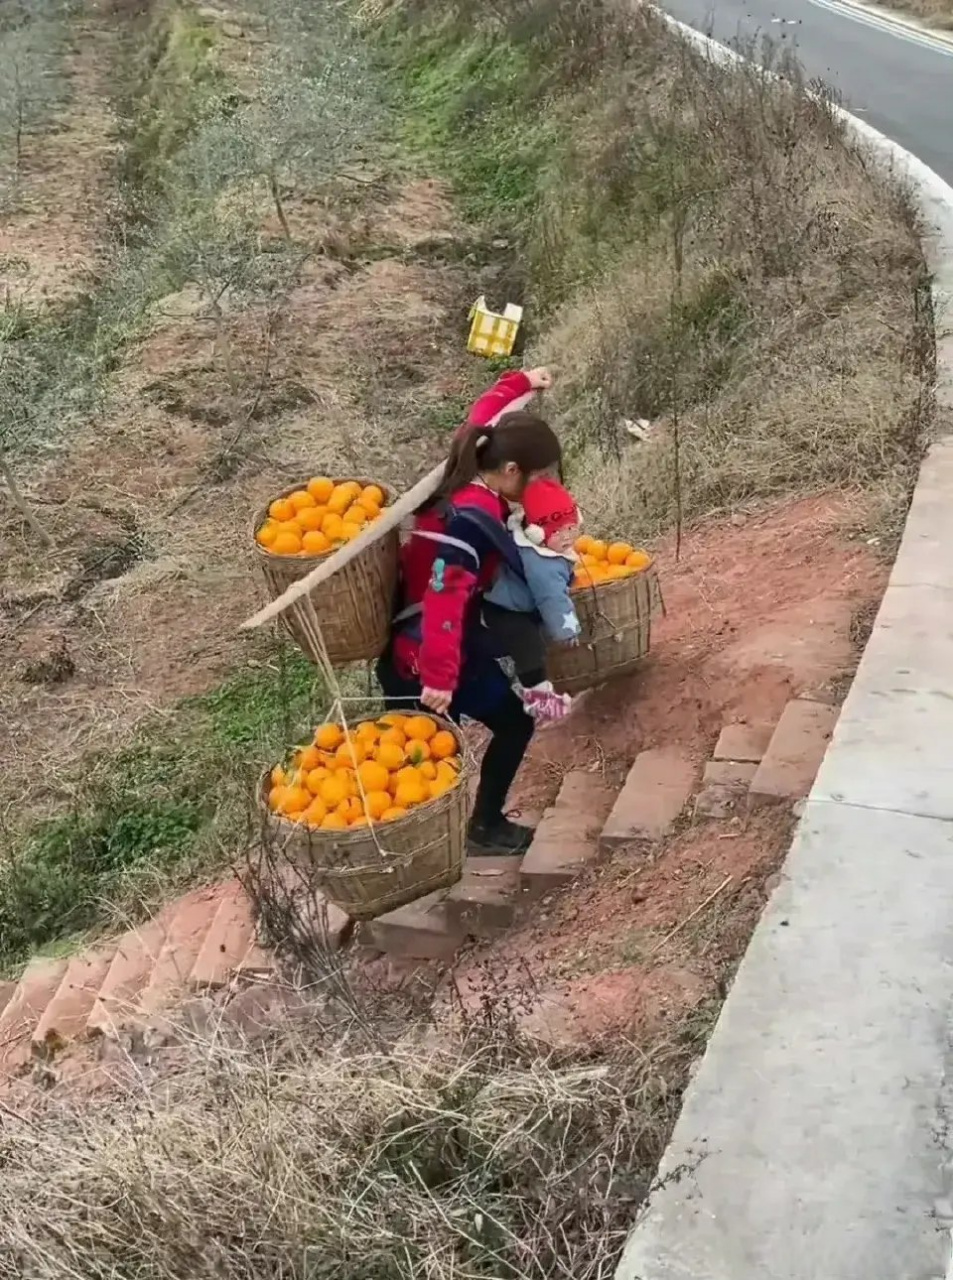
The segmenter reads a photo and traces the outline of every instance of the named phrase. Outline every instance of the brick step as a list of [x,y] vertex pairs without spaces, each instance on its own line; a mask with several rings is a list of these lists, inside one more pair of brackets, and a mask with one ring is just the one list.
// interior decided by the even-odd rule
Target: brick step
[[72,1040],[80,1038],[87,1034],[88,1020],[115,955],[115,945],[72,957],[68,963],[56,993],[47,1005],[32,1034],[34,1055],[49,1058],[59,1052]]
[[247,955],[255,937],[255,926],[251,905],[243,888],[236,879],[225,885],[219,905],[213,917],[189,976],[189,986],[196,990],[215,989],[225,986],[231,975]]
[[537,898],[575,878],[586,865],[598,856],[600,832],[616,797],[598,775],[582,771],[573,771],[565,775],[555,802],[543,815],[521,866],[521,884],[530,898]]
[[18,1074],[32,1059],[32,1035],[46,1008],[57,992],[67,967],[66,959],[36,958],[28,964],[13,995],[0,1016],[0,1077]]
[[462,879],[448,891],[445,901],[447,921],[451,931],[460,931],[464,935],[480,939],[490,938],[511,927],[516,917],[522,891],[520,871],[523,860],[522,855],[467,858]]
[[14,981],[8,981],[6,982],[0,982],[0,1018],[18,988],[18,983]]
[[418,959],[451,960],[466,936],[463,927],[450,921],[446,901],[449,890],[444,889],[429,894],[411,903],[379,917],[365,926],[362,931],[364,941],[378,951],[394,956]]
[[749,792],[749,805],[755,807],[798,800],[808,795],[821,764],[838,718],[838,708],[804,698],[799,698],[787,704],[751,782]]
[[682,747],[661,747],[642,751],[636,757],[602,832],[601,843],[603,848],[609,850],[634,842],[659,841],[670,831],[694,792],[697,774],[695,762]]
[[115,1035],[125,1022],[135,1015],[139,997],[148,983],[164,943],[169,925],[175,914],[176,904],[172,904],[157,916],[136,929],[130,930],[117,941],[114,956],[89,1015],[86,1027],[87,1035]]
[[184,992],[221,902],[221,890],[216,886],[193,892],[180,899],[147,983],[142,990],[138,1005],[146,1016],[156,1013]]

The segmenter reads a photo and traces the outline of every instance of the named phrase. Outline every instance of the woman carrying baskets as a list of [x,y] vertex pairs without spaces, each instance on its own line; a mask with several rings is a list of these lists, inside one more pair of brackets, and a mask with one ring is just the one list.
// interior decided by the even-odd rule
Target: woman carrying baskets
[[552,385],[548,370],[507,374],[475,404],[464,427],[454,436],[440,488],[416,515],[413,531],[401,552],[401,595],[388,648],[378,664],[378,676],[387,701],[396,709],[413,699],[436,713],[474,719],[489,729],[492,738],[484,754],[469,835],[472,854],[521,853],[531,841],[532,831],[504,816],[506,797],[532,736],[535,724],[500,667],[480,615],[479,602],[504,560],[519,571],[519,554],[507,528],[510,502],[518,502],[528,481],[561,464],[561,446],[546,422],[522,408],[536,391]]

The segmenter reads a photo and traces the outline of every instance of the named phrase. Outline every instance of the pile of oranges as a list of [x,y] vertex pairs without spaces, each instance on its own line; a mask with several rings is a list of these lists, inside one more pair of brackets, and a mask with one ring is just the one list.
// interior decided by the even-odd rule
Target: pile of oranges
[[385,493],[381,487],[374,484],[363,486],[356,481],[336,482],[327,477],[314,477],[302,488],[272,502],[268,510],[268,517],[255,533],[259,545],[274,555],[318,557],[324,555],[356,537],[365,526],[378,518],[385,503]]
[[645,551],[635,548],[627,542],[619,541],[609,543],[583,535],[575,542],[575,550],[579,557],[573,576],[573,588],[593,587],[605,582],[620,580],[642,572],[652,564],[652,558]]
[[326,722],[317,728],[312,743],[295,750],[288,766],[277,765],[270,774],[268,805],[273,813],[316,830],[348,830],[403,818],[413,809],[439,798],[458,783],[461,765],[459,744],[454,734],[424,714],[386,714],[377,720],[360,722],[347,735],[340,725]]

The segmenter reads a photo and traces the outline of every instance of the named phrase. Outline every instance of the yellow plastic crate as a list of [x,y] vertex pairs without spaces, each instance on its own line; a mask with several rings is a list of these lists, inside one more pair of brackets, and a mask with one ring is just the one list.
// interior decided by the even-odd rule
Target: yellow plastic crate
[[470,313],[471,324],[467,346],[468,352],[488,358],[510,356],[514,348],[523,312],[523,308],[509,303],[502,314],[489,311],[485,297],[481,296],[472,307]]

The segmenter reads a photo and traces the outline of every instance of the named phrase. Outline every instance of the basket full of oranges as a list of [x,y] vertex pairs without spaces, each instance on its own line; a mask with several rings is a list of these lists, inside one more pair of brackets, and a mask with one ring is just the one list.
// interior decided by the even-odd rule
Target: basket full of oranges
[[261,781],[260,802],[268,832],[295,862],[307,866],[325,896],[356,920],[372,919],[431,892],[454,885],[462,875],[466,841],[468,756],[453,724],[431,715],[388,713],[349,722],[333,720],[318,726],[311,742],[296,748]]
[[547,655],[547,673],[558,691],[576,694],[632,669],[649,652],[652,620],[663,604],[654,559],[646,552],[625,541],[604,541],[582,535],[575,544],[578,561],[573,576],[572,597],[581,627],[578,647],[552,646]]
[[[259,563],[272,599],[278,598],[294,582],[307,575],[321,559],[357,538],[368,525],[373,525],[393,498],[387,487],[366,479],[337,480],[319,475],[283,491],[255,516],[253,534]],[[319,658],[312,613],[316,616],[328,658],[333,666],[379,656],[386,645],[397,576],[399,536],[395,528],[377,539],[303,599],[288,606],[281,619],[301,650],[315,662]]]

